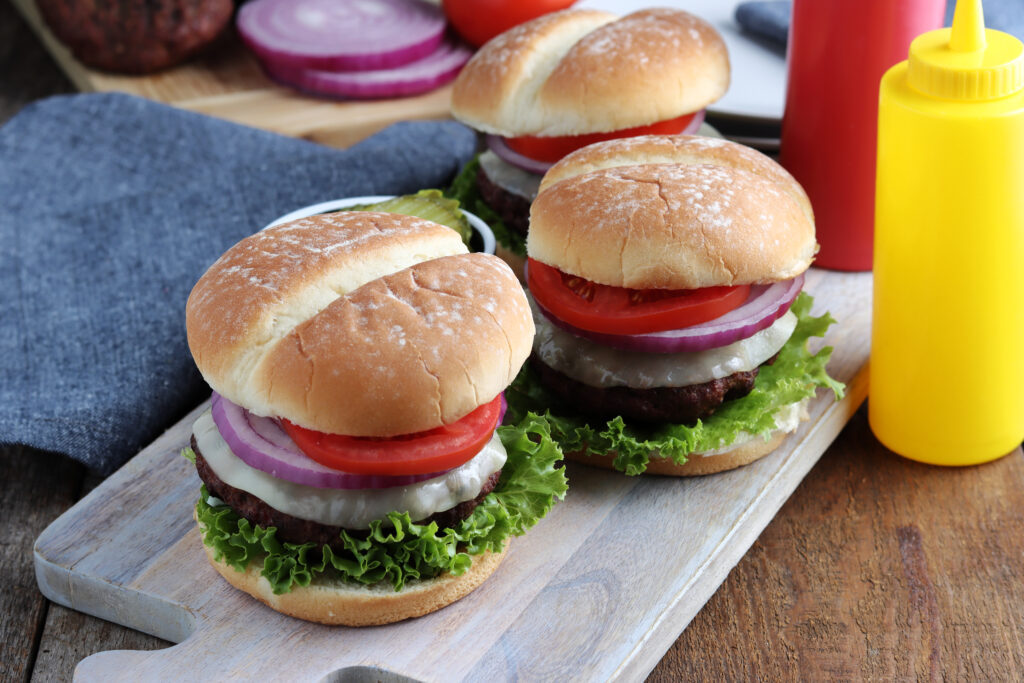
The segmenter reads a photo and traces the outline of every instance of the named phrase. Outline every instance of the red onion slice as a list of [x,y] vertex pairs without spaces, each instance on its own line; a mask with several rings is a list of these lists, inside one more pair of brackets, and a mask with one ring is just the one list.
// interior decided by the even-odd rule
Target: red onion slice
[[700,351],[724,346],[749,337],[768,327],[787,312],[802,288],[804,278],[802,274],[793,279],[766,285],[752,285],[750,294],[744,304],[720,317],[704,323],[681,329],[634,335],[620,335],[592,332],[575,327],[559,319],[534,300],[538,308],[553,324],[576,335],[613,348],[624,350],[654,353],[671,353]]
[[218,430],[233,453],[248,465],[280,479],[317,488],[352,489],[381,489],[409,485],[440,476],[445,472],[400,476],[351,474],[326,467],[309,458],[300,451],[274,419],[254,415],[214,392],[212,396],[212,416]]
[[[547,172],[556,162],[548,162],[536,160],[521,154],[511,148],[503,137],[489,134],[484,137],[489,149],[505,162],[524,170],[541,175]],[[705,110],[699,110],[684,129],[678,134],[695,134],[705,119]]]
[[283,84],[309,93],[331,97],[368,99],[406,96],[422,93],[436,88],[453,79],[473,54],[465,44],[444,40],[432,53],[417,61],[393,68],[365,71],[325,71],[304,68],[265,59],[262,66],[269,77]]
[[543,175],[556,162],[547,162],[535,160],[519,153],[510,148],[503,137],[491,134],[485,136],[486,145],[500,158],[507,163],[534,174]]
[[359,70],[392,68],[424,58],[435,50],[442,40],[446,22],[440,7],[418,0],[253,0],[241,6],[237,18],[237,28],[244,41],[263,60],[283,65],[326,70]]

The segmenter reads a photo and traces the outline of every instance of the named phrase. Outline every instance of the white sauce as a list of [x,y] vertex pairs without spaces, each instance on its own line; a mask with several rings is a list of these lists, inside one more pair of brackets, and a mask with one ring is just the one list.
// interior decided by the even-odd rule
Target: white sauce
[[481,167],[491,182],[506,191],[524,198],[532,202],[536,197],[538,193],[542,176],[519,168],[504,161],[491,150],[487,150],[480,155],[479,159]]
[[666,354],[618,350],[575,335],[552,324],[535,306],[530,297],[537,332],[532,349],[538,358],[550,367],[575,380],[599,388],[622,386],[639,389],[662,387],[679,387],[703,383],[739,372],[752,370],[776,354],[793,333],[797,320],[790,310],[769,327],[747,338],[726,346],[695,352],[670,353]]
[[478,496],[485,481],[505,464],[507,455],[497,433],[472,460],[438,477],[408,486],[383,489],[350,490],[321,488],[288,482],[251,467],[234,454],[220,435],[208,410],[194,424],[193,431],[199,450],[215,474],[228,485],[248,492],[279,511],[295,517],[328,525],[357,529],[368,528],[371,521],[384,518],[390,511],[407,512],[414,521],[453,507]]

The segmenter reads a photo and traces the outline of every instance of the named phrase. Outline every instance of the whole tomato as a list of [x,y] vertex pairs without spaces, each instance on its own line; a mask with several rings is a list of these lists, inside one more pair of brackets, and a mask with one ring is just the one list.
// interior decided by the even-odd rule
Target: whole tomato
[[457,32],[468,42],[477,47],[481,46],[495,36],[517,25],[547,13],[567,8],[573,4],[576,0],[442,0],[442,6],[445,14]]

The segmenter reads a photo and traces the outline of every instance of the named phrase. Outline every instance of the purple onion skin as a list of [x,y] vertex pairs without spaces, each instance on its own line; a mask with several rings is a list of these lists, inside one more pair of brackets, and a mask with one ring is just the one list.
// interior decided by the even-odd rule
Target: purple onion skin
[[737,308],[715,319],[695,326],[662,332],[634,335],[618,335],[584,330],[566,323],[537,303],[538,307],[548,320],[557,326],[577,336],[620,350],[665,354],[701,351],[724,346],[749,337],[768,327],[786,313],[802,288],[804,279],[802,274],[793,279],[769,285],[754,285],[746,302]]
[[291,54],[266,48],[250,39],[243,38],[248,46],[262,62],[268,62],[295,69],[303,69],[332,72],[360,72],[398,68],[426,58],[438,49],[442,42],[443,34],[439,34],[436,38],[430,38],[417,45],[377,55],[366,54],[317,58]]
[[283,85],[297,89],[309,94],[331,98],[358,99],[401,97],[419,94],[432,90],[454,79],[471,56],[471,52],[463,45],[445,42],[439,46],[438,50],[419,61],[397,68],[378,71],[333,71],[308,69],[266,60],[262,62],[265,73],[273,80]]
[[[244,5],[239,11],[236,23],[240,35],[249,48],[263,60],[293,67],[334,71],[357,71],[395,68],[425,58],[436,50],[443,39],[446,21],[440,9],[424,4],[409,3],[404,0],[374,0],[393,12],[382,22],[365,23],[365,30],[352,35],[353,25],[339,26],[336,32],[303,32],[302,26],[284,27],[291,45],[284,48],[261,41],[261,33],[280,34],[281,25],[263,24],[277,19],[274,13],[275,5],[296,11],[300,6],[319,3],[307,0],[301,3],[296,0],[255,0]],[[319,4],[340,5],[345,0],[322,0]]]

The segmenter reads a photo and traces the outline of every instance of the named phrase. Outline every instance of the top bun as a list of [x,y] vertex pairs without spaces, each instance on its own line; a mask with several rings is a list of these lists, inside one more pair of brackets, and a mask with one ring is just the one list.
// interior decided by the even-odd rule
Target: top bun
[[812,210],[806,195],[797,182],[778,164],[755,150],[719,138],[681,136],[643,136],[602,142],[575,151],[553,166],[543,178],[540,192],[531,209],[527,248],[529,256],[565,272],[607,285],[632,288],[691,289],[713,286],[766,283],[793,278],[808,268],[817,249]]
[[534,329],[525,295],[513,273],[498,257],[468,253],[458,234],[446,227],[421,219],[387,213],[343,212],[311,217],[269,228],[239,242],[214,263],[194,287],[185,310],[189,345],[200,372],[215,391],[257,414],[285,418],[301,426],[325,432],[357,436],[392,436],[423,431],[456,421],[495,396],[509,384],[529,353]]
[[725,42],[709,23],[687,12],[673,9],[647,9],[622,17],[596,10],[567,10],[545,15],[511,29],[488,42],[472,58],[457,77],[452,95],[452,116],[483,132],[506,136],[561,136],[613,131],[656,123],[700,110],[721,97],[729,86],[729,63]]

